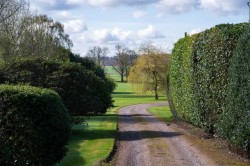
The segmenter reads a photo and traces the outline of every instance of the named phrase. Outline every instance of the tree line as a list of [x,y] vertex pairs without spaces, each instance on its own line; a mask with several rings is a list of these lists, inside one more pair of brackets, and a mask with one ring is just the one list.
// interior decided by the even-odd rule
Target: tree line
[[60,161],[65,155],[67,150],[66,146],[71,134],[71,125],[82,122],[84,116],[102,114],[106,112],[108,108],[113,107],[113,102],[111,94],[115,87],[115,83],[106,76],[100,63],[96,63],[89,58],[84,58],[71,52],[72,42],[64,31],[64,26],[59,22],[52,19],[45,15],[36,14],[29,12],[29,3],[25,0],[0,0],[0,88],[0,165],[53,165]]
[[97,46],[90,48],[86,55],[86,56],[94,61],[102,67],[107,66],[112,66],[113,70],[119,74],[120,78],[120,82],[129,82],[137,86],[136,90],[144,93],[147,92],[154,92],[154,97],[157,101],[160,93],[166,94],[167,76],[167,71],[170,54],[165,52],[160,48],[156,46],[151,42],[144,42],[137,50],[129,48],[121,44],[115,44],[115,56],[111,57],[106,56],[108,52],[108,48]]
[[73,45],[72,41],[69,39],[69,35],[64,32],[64,26],[59,22],[52,19],[45,15],[35,14],[29,11],[29,5],[28,1],[24,0],[1,0],[0,3],[0,52],[2,64],[8,62],[17,57],[41,57],[47,59],[49,58],[54,59],[66,60],[68,57],[70,49]]

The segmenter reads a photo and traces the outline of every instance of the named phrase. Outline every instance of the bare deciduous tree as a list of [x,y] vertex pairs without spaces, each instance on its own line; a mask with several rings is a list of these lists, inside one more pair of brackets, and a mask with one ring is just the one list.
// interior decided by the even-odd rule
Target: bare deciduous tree
[[28,3],[24,0],[0,0],[0,49],[0,53],[2,57],[3,61],[7,61],[11,56],[15,55],[18,51],[19,39],[22,34],[22,32],[24,28],[23,19],[27,16],[29,11],[29,7]]
[[0,22],[2,22],[11,17],[15,15],[26,8],[27,8],[28,4],[29,3],[25,0],[0,0]]
[[50,18],[45,15],[36,15],[34,16],[26,17],[24,23],[25,21],[25,28],[21,39],[20,40],[20,54],[33,57],[37,56],[47,58],[64,59],[66,58],[63,52],[65,49],[69,51],[72,46],[72,43],[68,35],[64,33],[64,29],[63,25],[59,22],[55,22],[54,20]]
[[103,47],[95,46],[94,47],[89,49],[86,55],[88,57],[94,61],[95,63],[96,61],[96,64],[100,66],[104,66],[104,61],[106,56],[109,51],[107,47]]
[[115,46],[116,50],[116,56],[114,58],[114,64],[112,65],[114,70],[119,74],[121,78],[121,82],[124,82],[124,77],[128,77],[130,67],[134,64],[134,62],[137,57],[137,55],[135,51],[131,50],[126,47],[119,44],[118,44]]

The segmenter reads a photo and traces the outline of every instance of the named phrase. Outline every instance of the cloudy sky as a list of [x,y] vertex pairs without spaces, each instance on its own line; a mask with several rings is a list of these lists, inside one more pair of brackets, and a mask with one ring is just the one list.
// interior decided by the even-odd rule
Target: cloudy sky
[[248,13],[249,9],[247,5],[248,0],[30,0],[31,9],[40,14],[45,14],[57,21],[59,21],[64,24],[65,30],[70,37],[74,44],[73,52],[78,53],[84,56],[88,49],[93,46],[104,46],[110,49],[109,57],[114,55],[114,45],[118,43],[123,44],[133,49],[138,47],[141,43],[149,40],[170,53],[174,43],[180,38],[183,37],[185,32],[192,34],[206,29],[222,23],[234,23],[247,22],[249,18]]

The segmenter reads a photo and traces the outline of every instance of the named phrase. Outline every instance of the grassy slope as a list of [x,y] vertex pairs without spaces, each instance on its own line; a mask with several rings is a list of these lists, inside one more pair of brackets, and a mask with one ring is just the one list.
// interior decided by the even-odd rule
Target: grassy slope
[[[91,117],[88,121],[88,126],[84,124],[74,126],[72,136],[68,146],[69,151],[64,159],[56,166],[91,166],[95,163],[107,157],[111,151],[114,143],[114,139],[116,130],[117,118],[117,110],[122,107],[129,105],[141,103],[151,103],[155,101],[152,95],[147,95],[147,96],[135,94],[130,83],[125,83],[117,82],[117,87],[113,95],[114,103],[115,107],[109,110],[106,115],[100,116]],[[107,67],[107,71],[110,75],[110,76],[116,80],[119,80],[119,77],[111,67]],[[166,101],[166,96],[160,96],[160,101]]]

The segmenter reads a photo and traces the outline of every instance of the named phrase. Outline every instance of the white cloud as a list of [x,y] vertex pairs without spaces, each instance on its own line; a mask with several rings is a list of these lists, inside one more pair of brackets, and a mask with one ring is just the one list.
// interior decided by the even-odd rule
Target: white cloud
[[160,38],[164,38],[165,36],[157,29],[152,25],[150,25],[145,29],[139,30],[137,33],[140,38],[143,39],[151,39]]
[[138,7],[151,5],[151,7],[157,6],[159,8],[164,12],[174,14],[178,14],[188,12],[192,10],[197,10],[201,9],[208,10],[217,15],[221,15],[236,14],[241,12],[242,7],[246,7],[246,3],[250,0],[32,0],[31,5],[32,10],[38,9],[39,11],[54,10],[58,11],[61,10],[69,10],[73,8],[79,8],[85,5],[96,7],[107,8],[111,8],[123,6],[134,7]]
[[239,12],[240,12],[241,8],[245,6],[248,0],[199,0],[199,7],[203,9],[206,9],[212,12],[217,15],[224,15],[231,14],[229,13],[235,14]]
[[164,15],[164,13],[160,13],[156,15],[156,18],[162,18]]
[[129,40],[132,34],[132,32],[130,31],[125,31],[117,27],[115,27],[112,31],[111,33],[113,37],[114,36],[115,36],[121,41]]
[[72,19],[74,20],[70,20],[64,23],[65,29],[67,32],[75,33],[79,33],[87,30],[88,29],[86,24],[80,19]]
[[100,7],[109,7],[126,6],[144,6],[150,4],[154,4],[158,2],[160,0],[66,0],[67,4],[74,5],[86,4],[91,6]]
[[95,30],[94,33],[92,40],[98,42],[103,42],[114,41],[118,39],[116,38],[111,34],[109,29],[102,29],[98,30]]
[[137,19],[144,17],[147,13],[146,12],[141,10],[138,10],[133,12],[133,17]]
[[83,35],[80,37],[82,41],[83,41],[86,43],[100,43],[119,42],[134,42],[139,39],[140,40],[157,39],[166,37],[161,33],[161,32],[152,25],[149,25],[146,29],[142,29],[137,31],[126,31],[118,27],[113,27],[115,28],[111,29],[106,28],[94,30],[94,31],[87,35]]
[[157,5],[159,8],[169,13],[176,14],[177,14],[189,11],[193,9],[196,5],[197,4],[196,0],[177,0],[179,1],[175,0],[161,0]]
[[201,32],[203,30],[200,28],[196,28],[198,29],[194,29],[190,31],[190,35],[196,34]]

